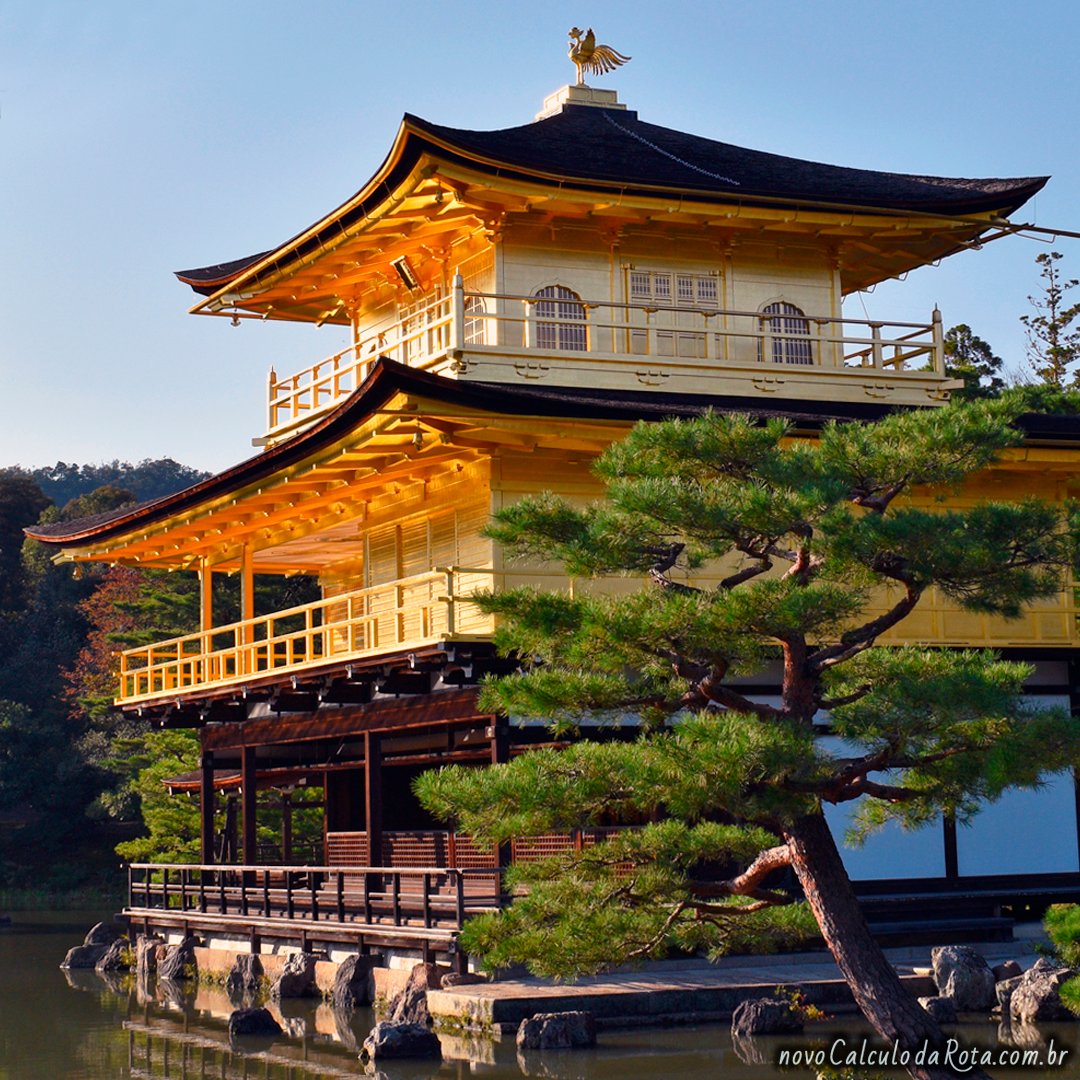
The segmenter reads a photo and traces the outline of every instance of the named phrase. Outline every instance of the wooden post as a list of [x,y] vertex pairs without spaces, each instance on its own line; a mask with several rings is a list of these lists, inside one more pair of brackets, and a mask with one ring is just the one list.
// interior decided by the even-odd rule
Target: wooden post
[[[505,718],[496,718],[487,730],[490,740],[490,760],[492,765],[504,764],[510,760],[510,749],[509,730]],[[507,902],[508,898],[504,891],[504,871],[510,866],[512,853],[510,843],[503,843],[496,846],[495,859],[499,874],[497,885],[501,904]]]
[[202,654],[200,681],[207,682],[214,678],[209,668],[209,656],[212,651],[211,632],[213,628],[213,571],[204,557],[200,563],[198,574],[200,591],[200,627],[202,638],[200,650]]
[[293,861],[292,844],[292,805],[290,792],[282,792],[281,815],[281,857],[284,865],[292,865]]
[[244,746],[242,752],[241,782],[242,790],[242,852],[241,863],[253,866],[257,859],[256,802],[256,774],[255,747]]
[[462,275],[458,272],[453,276],[452,285],[451,318],[449,348],[452,355],[457,358],[464,349],[465,304]]
[[365,825],[368,839],[369,865],[381,867],[383,858],[382,845],[383,820],[382,809],[382,760],[381,737],[378,733],[364,732],[365,768]]
[[203,750],[201,762],[200,793],[200,816],[201,862],[205,864],[211,864],[215,861],[214,842],[214,800],[213,752]]
[[932,315],[933,363],[933,368],[936,373],[945,376],[944,342],[944,336],[941,312],[935,304]]
[[[254,590],[253,551],[250,543],[245,543],[242,548],[241,565],[241,613],[240,617],[245,623],[254,618],[255,611],[254,602]],[[242,632],[242,645],[249,645],[253,640],[253,630],[251,626],[245,625]],[[255,671],[254,657],[246,653],[245,671]]]

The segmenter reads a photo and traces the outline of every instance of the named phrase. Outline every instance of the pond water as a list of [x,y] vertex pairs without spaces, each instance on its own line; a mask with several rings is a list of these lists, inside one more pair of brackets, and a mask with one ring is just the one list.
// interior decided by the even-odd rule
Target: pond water
[[[358,1061],[357,1051],[374,1018],[366,1009],[344,1017],[322,1004],[291,1005],[284,1012],[288,1035],[272,1041],[248,1041],[231,1046],[226,1026],[231,1005],[221,991],[190,987],[181,997],[141,1000],[126,980],[105,981],[90,972],[63,973],[57,966],[69,946],[80,943],[88,927],[103,917],[95,912],[31,913],[14,913],[12,928],[0,931],[0,1080],[234,1080],[317,1080],[374,1074],[388,1080],[446,1080],[479,1077],[500,1080],[530,1076],[578,1080],[714,1078],[816,1077],[817,1069],[777,1069],[780,1052],[813,1044],[826,1049],[841,1040],[845,1052],[855,1052],[865,1032],[849,1017],[809,1027],[805,1038],[795,1041],[761,1040],[749,1049],[733,1047],[725,1024],[602,1032],[597,1048],[587,1051],[534,1053],[519,1058],[511,1037],[495,1040],[442,1037],[444,1056],[442,1064],[388,1063],[372,1074]],[[1080,1026],[1059,1025],[1018,1035],[1021,1042],[1040,1040],[1068,1053],[1062,1068],[1024,1067],[990,1072],[1009,1077],[1055,1076],[1061,1080],[1080,1080]],[[985,1050],[998,1047],[996,1026],[966,1024],[958,1033],[968,1043]],[[889,1069],[856,1067],[852,1076],[903,1076]]]

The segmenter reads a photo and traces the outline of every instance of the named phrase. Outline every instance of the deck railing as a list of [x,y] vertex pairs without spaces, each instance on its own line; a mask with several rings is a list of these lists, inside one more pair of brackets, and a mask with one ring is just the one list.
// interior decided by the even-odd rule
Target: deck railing
[[223,919],[253,919],[361,924],[368,927],[409,926],[458,930],[470,915],[498,905],[497,877],[489,871],[479,876],[464,870],[441,867],[394,868],[363,866],[286,866],[136,863],[128,867],[128,911],[132,913],[160,912],[171,915],[208,915]]
[[860,374],[922,371],[944,376],[942,323],[937,310],[929,323],[849,318],[809,313],[795,315],[746,310],[583,299],[579,302],[505,293],[466,292],[458,277],[451,292],[413,310],[404,318],[364,335],[349,346],[283,379],[271,370],[269,383],[268,436],[310,421],[355,391],[380,355],[422,369],[462,355],[508,354],[519,359],[593,357],[626,361],[649,359],[650,367],[698,365],[713,368],[751,365],[762,370],[821,368]]
[[126,704],[192,690],[240,682],[276,672],[298,672],[339,660],[348,660],[444,640],[489,636],[489,623],[469,597],[493,584],[493,570],[449,567],[322,599],[311,603],[128,650],[120,653],[120,689],[117,704]]

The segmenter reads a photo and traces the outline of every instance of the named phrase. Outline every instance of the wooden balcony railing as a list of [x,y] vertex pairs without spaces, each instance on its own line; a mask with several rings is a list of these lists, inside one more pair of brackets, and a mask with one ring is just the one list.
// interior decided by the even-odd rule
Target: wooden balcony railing
[[283,379],[271,370],[269,388],[268,439],[311,421],[355,391],[380,355],[418,368],[433,368],[461,356],[504,355],[527,365],[530,358],[569,359],[586,357],[636,363],[648,357],[650,369],[699,367],[703,370],[751,366],[758,372],[826,369],[858,376],[912,372],[944,378],[943,336],[940,314],[936,309],[930,323],[845,318],[816,314],[771,314],[759,311],[589,300],[571,301],[502,293],[466,292],[458,276],[450,294],[436,298],[399,321],[359,338],[355,343]]
[[359,658],[447,640],[490,636],[490,622],[469,599],[476,591],[492,587],[493,570],[448,567],[331,597],[288,609],[121,652],[119,705],[175,695],[180,692],[225,685],[275,673],[299,672],[332,662]]
[[252,919],[294,922],[352,924],[367,927],[459,930],[469,916],[498,906],[497,876],[487,872],[478,878],[468,871],[442,867],[392,868],[363,866],[279,866],[141,863],[129,865],[127,913],[141,919],[154,912],[172,916],[209,916],[221,924]]

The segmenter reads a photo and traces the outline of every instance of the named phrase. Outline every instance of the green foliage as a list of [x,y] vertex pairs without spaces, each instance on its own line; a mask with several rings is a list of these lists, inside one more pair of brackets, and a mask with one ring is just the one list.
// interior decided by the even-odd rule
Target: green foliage
[[[578,578],[573,595],[522,589],[476,598],[482,609],[500,615],[499,647],[522,658],[519,673],[484,683],[481,708],[570,728],[589,718],[600,734],[561,751],[538,749],[488,771],[454,768],[424,775],[415,785],[421,799],[435,814],[492,843],[543,832],[646,823],[644,829],[514,869],[510,883],[520,893],[508,912],[471,925],[468,942],[494,965],[526,960],[535,970],[562,975],[671,950],[770,946],[793,939],[808,917],[768,874],[791,858],[786,839],[827,804],[856,803],[856,838],[891,820],[912,829],[952,812],[962,821],[1012,787],[1032,787],[1080,758],[1080,723],[1059,713],[1032,713],[1019,698],[1028,669],[983,653],[876,647],[880,635],[903,620],[933,587],[964,610],[1015,618],[1030,601],[1057,595],[1078,548],[1076,512],[1034,500],[944,506],[952,491],[1021,438],[1011,425],[1026,403],[1011,397],[894,414],[874,424],[827,424],[814,444],[794,438],[787,424],[728,414],[639,425],[597,462],[607,499],[583,508],[548,493],[501,510],[489,531],[511,558],[554,560]],[[738,680],[779,659],[783,673],[780,703],[766,704],[745,695]],[[845,749],[832,753],[815,736],[815,718],[826,709]],[[638,576],[642,588],[605,591],[603,577]],[[625,722],[640,715],[643,731]]]
[[145,459],[137,464],[115,460],[109,463],[91,464],[77,464],[58,461],[55,465],[31,469],[15,466],[9,471],[29,478],[37,484],[48,499],[60,507],[79,497],[104,487],[116,487],[128,489],[136,500],[147,500],[173,493],[205,479],[209,474],[180,464],[169,458]]
[[1063,258],[1059,252],[1044,252],[1036,257],[1042,281],[1042,293],[1027,297],[1036,313],[1020,317],[1028,336],[1027,356],[1030,367],[1040,381],[1059,388],[1080,387],[1080,373],[1075,366],[1080,357],[1080,302],[1068,303],[1068,294],[1080,284],[1078,279],[1064,279],[1057,264]]
[[1072,904],[1056,904],[1047,909],[1044,918],[1044,927],[1054,946],[1056,952],[1063,962],[1073,967],[1080,967],[1080,905]]
[[197,797],[171,796],[163,781],[198,768],[200,760],[199,741],[196,733],[184,730],[148,731],[137,737],[118,740],[113,747],[116,755],[111,764],[123,781],[119,791],[102,796],[105,802],[137,798],[147,835],[117,845],[117,852],[131,862],[150,862],[197,863],[201,861],[199,804]]
[[947,331],[944,338],[945,372],[948,377],[963,380],[965,386],[952,392],[954,399],[972,400],[996,396],[1006,387],[1001,374],[1003,362],[988,343],[974,334],[967,324],[958,324]]
[[1080,415],[1080,390],[1060,387],[1054,384],[1036,383],[1011,387],[1001,396],[1015,403],[1020,412],[1066,416]]

